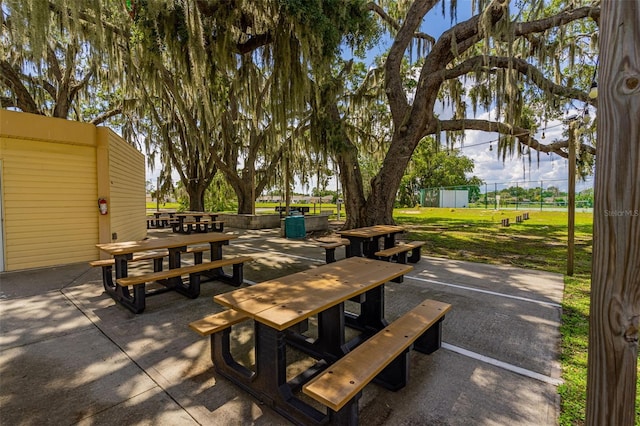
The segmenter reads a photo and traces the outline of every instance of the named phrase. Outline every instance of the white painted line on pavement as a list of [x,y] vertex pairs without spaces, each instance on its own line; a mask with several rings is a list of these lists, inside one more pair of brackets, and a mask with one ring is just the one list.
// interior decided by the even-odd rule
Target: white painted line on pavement
[[492,358],[452,345],[442,342],[441,347],[448,350],[489,364],[509,371],[553,385],[558,386],[564,383],[562,379],[554,378],[529,370]]
[[554,302],[550,302],[542,301],[534,299],[500,293],[487,290],[479,289],[471,287],[454,284],[433,280],[407,275],[405,275],[405,278],[420,281],[441,285],[471,291],[502,297],[539,304],[546,305],[557,308],[561,308],[560,304]]

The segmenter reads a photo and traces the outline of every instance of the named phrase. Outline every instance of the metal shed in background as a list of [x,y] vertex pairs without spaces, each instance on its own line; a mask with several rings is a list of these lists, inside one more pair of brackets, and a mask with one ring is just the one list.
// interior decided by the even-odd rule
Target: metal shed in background
[[455,189],[451,190],[439,188],[430,188],[426,189],[422,189],[420,193],[421,207],[461,208],[465,208],[468,207],[469,199],[469,191],[466,189]]

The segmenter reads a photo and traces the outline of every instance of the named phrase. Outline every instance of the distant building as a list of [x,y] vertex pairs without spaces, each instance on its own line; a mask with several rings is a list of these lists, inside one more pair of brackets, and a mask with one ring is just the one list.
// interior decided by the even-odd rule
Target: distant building
[[425,190],[421,190],[421,206],[424,207],[458,208],[466,208],[468,205],[469,195],[469,191],[465,189],[463,190],[449,190],[432,188]]

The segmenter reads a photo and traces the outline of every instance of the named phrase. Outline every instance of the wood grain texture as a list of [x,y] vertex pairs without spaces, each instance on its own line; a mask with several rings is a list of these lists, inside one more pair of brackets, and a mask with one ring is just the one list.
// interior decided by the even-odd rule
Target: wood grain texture
[[640,42],[640,1],[603,0],[600,24],[600,50],[598,130],[595,189],[593,261],[588,362],[587,403],[587,425],[634,425],[638,346],[638,328],[640,316]]
[[379,373],[407,348],[423,333],[439,320],[451,309],[452,305],[432,300],[426,300],[405,314],[329,367],[321,374],[303,386],[303,392],[335,411],[339,410]]

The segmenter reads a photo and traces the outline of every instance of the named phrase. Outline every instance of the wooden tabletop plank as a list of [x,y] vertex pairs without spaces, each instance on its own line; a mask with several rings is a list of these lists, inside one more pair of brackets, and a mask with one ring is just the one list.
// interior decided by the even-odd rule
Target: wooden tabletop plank
[[199,234],[181,235],[174,235],[164,238],[160,238],[147,240],[119,242],[102,244],[96,244],[96,247],[112,255],[119,255],[166,248],[171,248],[213,242],[224,242],[238,237],[234,235],[221,233],[197,233]]
[[292,325],[328,308],[365,292],[412,270],[412,266],[357,257],[353,257],[269,281],[249,287],[218,295],[213,298],[217,303],[242,312],[275,329],[284,330]]
[[348,236],[363,238],[370,238],[404,231],[404,227],[393,225],[376,225],[374,226],[353,229],[349,230],[341,231],[338,233],[342,236],[350,237]]

